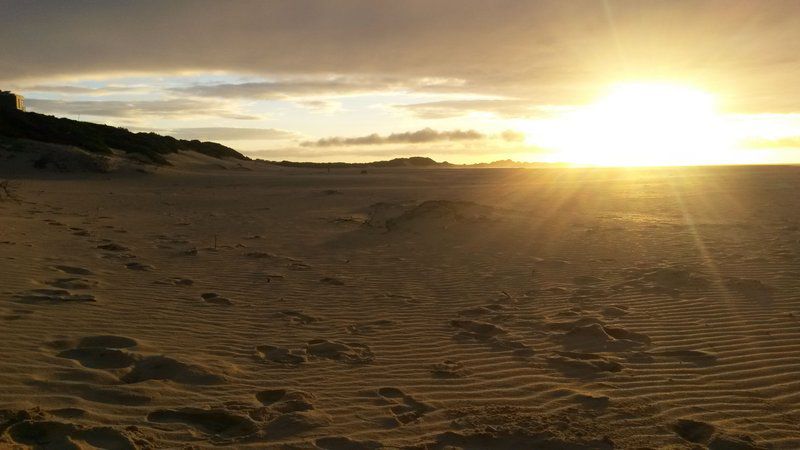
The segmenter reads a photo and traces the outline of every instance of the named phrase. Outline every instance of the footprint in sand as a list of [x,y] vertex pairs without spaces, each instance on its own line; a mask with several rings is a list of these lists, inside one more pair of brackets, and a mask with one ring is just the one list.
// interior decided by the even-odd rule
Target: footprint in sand
[[611,319],[621,317],[626,315],[629,313],[628,308],[629,307],[616,305],[613,305],[605,307],[601,310],[601,314],[605,317]]
[[145,264],[137,262],[130,262],[125,265],[127,269],[131,270],[140,271],[149,271],[155,268],[151,265]]
[[70,230],[71,230],[73,235],[77,236],[86,237],[91,236],[90,232],[88,230],[78,227],[71,227]]
[[469,429],[457,432],[449,431],[437,435],[434,442],[428,442],[421,444],[418,448],[443,449],[557,449],[596,450],[613,450],[616,445],[607,437],[597,438],[598,433],[582,433],[583,437],[567,436],[562,430],[539,426],[532,430],[518,424],[512,424],[516,431],[512,433],[505,432],[492,425],[481,430]]
[[728,277],[725,281],[725,286],[729,289],[741,295],[746,298],[754,300],[770,300],[775,292],[775,288],[762,282],[761,280],[733,277]]
[[394,322],[390,320],[379,320],[360,322],[355,323],[347,326],[346,331],[351,334],[370,334],[390,326],[394,324]]
[[297,311],[291,310],[283,310],[276,313],[276,317],[282,318],[286,320],[291,324],[296,325],[306,325],[317,322],[320,320],[314,317]]
[[84,337],[76,342],[68,340],[57,341],[50,343],[51,347],[59,348],[72,347],[61,351],[56,356],[77,361],[84,367],[96,369],[120,369],[132,366],[138,359],[136,354],[124,350],[139,345],[136,341],[126,337],[107,335]]
[[303,391],[283,389],[270,389],[256,393],[256,399],[265,407],[250,413],[251,417],[269,421],[264,427],[265,435],[271,438],[284,437],[299,434],[312,429],[329,425],[332,421],[329,416],[319,411],[315,410],[314,403],[316,399],[314,395]]
[[314,443],[316,447],[322,450],[377,450],[385,447],[380,443],[375,441],[359,441],[343,436],[332,436],[317,439]]
[[588,409],[601,410],[605,409],[609,406],[610,402],[610,398],[608,396],[583,393],[575,393],[573,400],[583,407]]
[[120,369],[130,367],[137,361],[137,356],[126,351],[118,349],[98,347],[84,347],[66,350],[58,353],[56,356],[68,359],[76,360],[84,367],[96,369]]
[[178,277],[174,277],[161,280],[157,280],[152,283],[162,285],[187,286],[192,286],[194,283],[194,281],[190,279]]
[[592,285],[584,285],[571,290],[570,293],[570,301],[575,302],[590,302],[595,300],[604,299],[610,295],[609,291],[601,287],[597,287]]
[[682,293],[687,291],[695,293],[707,290],[712,283],[703,275],[678,264],[669,264],[664,266],[646,267],[639,267],[623,269],[621,273],[625,281],[613,286],[614,290],[634,289],[643,293],[668,295],[674,297],[679,297]]
[[194,385],[212,385],[224,383],[227,380],[223,376],[212,372],[203,367],[186,363],[164,356],[147,356],[138,359],[134,365],[132,370],[123,376],[120,380],[126,383],[137,383],[149,380],[168,380],[183,384]]
[[368,346],[360,343],[345,342],[321,339],[316,339],[308,342],[305,349],[308,355],[320,358],[329,359],[350,364],[363,364],[371,362],[374,358],[374,355]]
[[397,294],[389,293],[382,294],[385,298],[397,301],[398,300],[407,305],[412,305],[419,304],[420,300],[408,295]]
[[[119,383],[113,376],[111,380],[94,380],[91,382],[80,382],[72,380],[64,380],[68,382],[59,382],[32,380],[25,383],[39,390],[53,392],[59,395],[72,395],[91,402],[111,405],[140,406],[146,405],[152,402],[152,397],[139,392],[131,391],[129,387],[101,386],[97,382]],[[73,372],[72,377],[76,376]]]
[[299,262],[292,262],[286,265],[286,267],[290,270],[297,271],[303,271],[310,270],[311,266],[307,264]]
[[282,347],[270,345],[262,345],[257,347],[256,348],[256,354],[259,359],[281,364],[294,365],[300,364],[307,361],[307,357],[306,352],[302,349],[297,349],[293,350]]
[[406,394],[400,389],[392,387],[385,387],[377,390],[376,393],[381,400],[390,406],[390,410],[394,419],[393,425],[398,425],[400,426],[417,421],[426,414],[434,410],[434,408],[427,404],[419,401],[410,395]]
[[221,408],[213,409],[204,409],[189,407],[184,408],[155,410],[147,415],[147,421],[157,423],[178,423],[188,425],[205,434],[217,436],[223,438],[236,438],[251,435],[257,432],[259,427],[252,419],[246,416],[236,414]]
[[205,302],[217,305],[230,306],[234,303],[229,299],[221,296],[216,293],[210,292],[201,294],[201,297]]
[[485,340],[497,336],[506,334],[506,331],[502,328],[491,323],[472,320],[453,320],[449,323],[457,329],[461,330],[457,336],[460,337],[465,337],[480,340]]
[[61,408],[46,411],[46,413],[62,418],[69,419],[74,418],[78,418],[86,416],[88,412],[85,410],[78,408],[74,408],[69,407],[65,408]]
[[265,425],[264,430],[264,434],[270,438],[282,438],[296,435],[318,428],[332,424],[332,420],[328,415],[314,410],[285,413],[280,415]]
[[637,334],[618,328],[613,328],[596,324],[589,324],[587,325],[577,326],[559,337],[563,347],[570,350],[589,351],[624,351],[643,346],[649,344],[649,339],[642,335]]
[[95,302],[96,300],[94,296],[90,294],[73,294],[65,289],[33,289],[14,295],[15,300],[22,303],[48,303],[57,304],[72,303]]
[[270,345],[263,345],[256,347],[256,355],[259,359],[282,364],[294,365],[307,362],[310,357],[333,360],[349,364],[364,364],[372,361],[374,356],[369,347],[363,344],[320,339],[316,339],[308,342],[303,349],[292,349]]
[[55,420],[38,408],[31,410],[0,410],[0,426],[10,441],[14,444],[36,448],[68,449],[89,447],[98,448],[132,449],[141,448],[152,448],[154,443],[136,427],[128,427],[124,431],[110,426],[99,426],[95,427],[75,424]]
[[585,275],[575,276],[572,280],[574,284],[581,286],[590,286],[602,283],[607,281],[603,279],[598,277]]
[[458,312],[459,316],[470,317],[488,317],[494,320],[503,320],[511,316],[510,311],[511,308],[507,305],[499,302],[495,302],[480,306],[464,309]]
[[69,277],[67,278],[60,278],[46,282],[44,283],[55,288],[81,290],[90,289],[97,286],[99,284],[97,281],[78,277]]
[[767,448],[756,444],[751,437],[745,435],[737,437],[732,436],[719,432],[715,426],[707,423],[690,419],[679,419],[671,425],[671,429],[679,436],[683,439],[689,442],[705,446],[711,450],[757,450]]
[[320,280],[321,283],[336,286],[343,286],[345,283],[341,280],[337,278],[331,277],[325,277]]
[[671,350],[650,353],[651,355],[674,359],[691,364],[698,367],[704,367],[712,365],[716,363],[717,359],[716,355],[704,351],[687,349],[677,349]]
[[96,246],[96,248],[112,252],[126,252],[130,251],[130,248],[124,246],[116,243],[110,242],[111,243],[101,244]]
[[461,378],[467,376],[470,372],[460,362],[449,360],[445,360],[431,366],[430,370],[431,374],[434,378]]
[[168,380],[184,384],[210,385],[222,383],[226,381],[223,376],[211,372],[202,367],[186,363],[162,355],[144,356],[129,350],[138,345],[136,341],[127,337],[107,335],[85,337],[78,340],[63,339],[51,342],[49,346],[60,351],[57,356],[78,361],[83,367],[110,370],[132,368],[119,379],[123,382],[130,384],[151,380]]
[[585,317],[569,322],[555,322],[547,325],[551,329],[563,332],[552,337],[566,348],[564,349],[586,352],[606,351],[619,352],[650,346],[650,338],[643,334],[630,331],[622,328],[607,326],[601,320],[591,317]]
[[316,399],[313,395],[303,391],[299,391],[282,389],[271,389],[258,392],[255,397],[259,402],[275,411],[282,413],[288,413],[300,411],[307,411],[315,409],[313,403]]
[[621,364],[604,356],[590,353],[566,352],[560,351],[551,356],[547,357],[547,363],[556,370],[567,376],[575,378],[594,378],[603,376],[613,373],[619,372],[624,368]]
[[491,323],[473,320],[451,320],[450,325],[460,330],[453,338],[459,341],[475,341],[487,344],[493,349],[501,351],[512,351],[513,356],[524,357],[533,356],[534,350],[524,343],[517,340],[510,336],[505,329]]
[[67,274],[74,275],[93,275],[93,272],[88,269],[80,267],[74,266],[61,265],[57,265],[53,267],[58,270]]
[[33,312],[32,310],[22,309],[15,308],[10,310],[3,309],[0,315],[0,319],[7,321],[14,321],[19,320],[24,318],[28,315],[32,314]]
[[695,443],[704,444],[708,443],[716,431],[714,426],[706,423],[689,419],[681,419],[672,424],[671,428],[674,432],[687,441]]

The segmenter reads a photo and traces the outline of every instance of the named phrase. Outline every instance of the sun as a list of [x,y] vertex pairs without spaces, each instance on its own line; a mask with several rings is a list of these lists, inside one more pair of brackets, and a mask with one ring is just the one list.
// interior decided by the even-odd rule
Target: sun
[[541,146],[554,149],[554,159],[573,163],[612,166],[647,166],[712,164],[725,162],[734,143],[724,119],[717,111],[714,96],[694,87],[665,83],[626,83],[612,86],[604,97],[591,104],[567,113],[535,130],[525,130],[529,141]]

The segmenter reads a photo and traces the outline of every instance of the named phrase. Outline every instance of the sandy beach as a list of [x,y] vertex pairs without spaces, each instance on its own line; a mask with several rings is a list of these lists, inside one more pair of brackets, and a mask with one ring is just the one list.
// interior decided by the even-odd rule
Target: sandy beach
[[223,162],[185,152],[170,168],[120,174],[15,174],[9,178],[18,198],[0,201],[0,447],[79,448],[293,448],[302,449],[697,448],[800,448],[800,295],[800,223],[799,168],[771,166],[638,169],[371,169],[367,170],[282,168],[254,162]]

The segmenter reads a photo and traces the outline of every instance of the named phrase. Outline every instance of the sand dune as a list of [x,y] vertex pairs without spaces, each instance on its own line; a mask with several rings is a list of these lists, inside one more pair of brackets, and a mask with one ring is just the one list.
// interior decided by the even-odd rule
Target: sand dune
[[668,448],[800,448],[800,258],[800,197],[795,195],[800,169],[793,167],[740,167],[622,170],[407,169],[331,170],[271,167],[249,162],[219,163],[199,155],[184,154],[154,173],[68,174],[28,173],[12,180],[21,201],[0,201],[0,355],[0,447],[75,448],[193,448],[228,447],[333,449]]

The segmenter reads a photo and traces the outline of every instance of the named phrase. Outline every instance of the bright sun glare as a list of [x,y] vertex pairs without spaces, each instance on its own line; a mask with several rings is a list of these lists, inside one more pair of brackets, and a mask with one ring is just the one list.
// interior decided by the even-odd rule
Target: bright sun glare
[[529,143],[555,149],[554,159],[575,163],[615,166],[684,165],[718,163],[726,161],[734,144],[724,120],[716,111],[715,99],[712,95],[692,87],[661,83],[627,83],[614,86],[607,95],[590,105],[568,113],[537,130],[526,130]]

